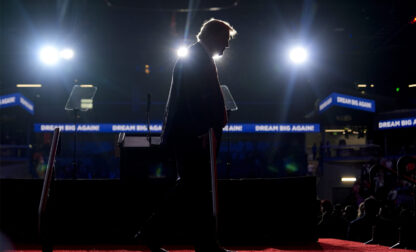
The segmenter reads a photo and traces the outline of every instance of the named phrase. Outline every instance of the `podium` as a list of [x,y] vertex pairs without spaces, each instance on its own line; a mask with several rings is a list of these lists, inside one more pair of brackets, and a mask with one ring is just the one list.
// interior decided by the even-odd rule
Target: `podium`
[[145,135],[129,135],[122,133],[119,136],[118,142],[120,150],[120,179],[124,182],[147,182],[153,180],[176,180],[176,171],[173,161],[165,147],[160,145],[161,141],[160,135],[152,135],[150,141],[149,143],[149,137]]

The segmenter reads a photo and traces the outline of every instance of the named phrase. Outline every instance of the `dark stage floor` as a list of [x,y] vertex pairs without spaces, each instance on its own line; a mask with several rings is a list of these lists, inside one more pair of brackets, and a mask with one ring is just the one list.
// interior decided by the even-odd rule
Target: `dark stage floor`
[[[305,245],[278,246],[276,247],[228,247],[239,252],[260,251],[272,252],[279,251],[288,251],[292,252],[301,251],[308,251],[310,252],[319,251],[354,252],[359,251],[382,252],[386,251],[393,252],[399,252],[414,251],[416,250],[396,249],[389,249],[389,247],[377,245],[367,245],[362,243],[342,240],[334,239],[321,239],[316,243]],[[134,251],[141,252],[139,251],[147,252],[148,250],[141,246],[126,246],[98,245],[78,246],[57,246],[54,251],[103,251]],[[13,249],[6,249],[5,252],[11,251],[34,252],[41,251],[41,247],[37,246],[18,246]],[[174,247],[165,247],[172,252],[188,252],[195,251],[190,247],[182,247],[176,246]]]

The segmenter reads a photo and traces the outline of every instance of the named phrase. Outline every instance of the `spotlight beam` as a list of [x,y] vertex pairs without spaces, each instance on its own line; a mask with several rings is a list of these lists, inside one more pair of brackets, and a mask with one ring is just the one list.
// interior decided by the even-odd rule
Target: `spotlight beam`
[[42,48],[39,55],[41,61],[47,65],[54,65],[58,62],[59,58],[58,50],[55,48],[51,46],[47,46],[43,48]]
[[65,49],[60,52],[60,56],[65,59],[67,60],[72,59],[74,55],[74,51],[71,49],[67,48]]
[[52,66],[57,64],[61,59],[70,60],[74,57],[74,52],[73,50],[69,48],[65,48],[59,51],[58,50],[58,49],[52,46],[45,46],[40,50],[39,55],[40,61],[41,61],[46,65]]
[[292,48],[289,53],[289,57],[291,61],[295,64],[301,64],[306,62],[308,58],[308,53],[306,49],[302,47],[298,46],[293,48]]
[[177,51],[177,53],[178,57],[183,58],[187,56],[188,54],[188,48],[184,46],[181,46]]

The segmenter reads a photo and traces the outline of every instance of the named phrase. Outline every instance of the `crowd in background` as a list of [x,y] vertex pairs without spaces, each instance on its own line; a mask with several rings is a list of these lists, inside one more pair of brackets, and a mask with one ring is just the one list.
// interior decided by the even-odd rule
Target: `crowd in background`
[[[399,242],[403,245],[415,248],[416,226],[415,208],[416,194],[416,185],[397,176],[395,172],[397,160],[391,157],[377,160],[363,165],[361,175],[351,188],[349,196],[345,198],[343,202],[332,202],[328,200],[321,200],[320,205],[321,211],[317,221],[319,237],[327,237],[352,240],[362,242],[376,243],[391,246]],[[308,156],[301,144],[297,143],[287,146],[279,145],[277,141],[231,141],[224,137],[221,147],[221,151],[218,161],[220,178],[230,178],[239,177],[256,178],[312,175],[316,175],[301,167],[306,167]],[[79,147],[77,161],[78,167],[74,170],[71,141],[62,152],[67,154],[58,156],[56,166],[57,178],[84,178],[88,179],[103,178],[115,179],[120,177],[119,158],[115,153],[115,149],[111,141],[95,143],[82,143]],[[32,149],[31,172],[33,178],[42,178],[45,171],[49,152],[50,140]],[[310,151],[309,160],[323,161],[319,159],[324,152],[326,157],[341,156],[341,152],[334,153],[334,148],[327,143],[318,147],[315,143]],[[2,156],[16,158],[28,156],[16,145],[14,149],[2,149]],[[401,155],[408,154],[408,150],[402,148]],[[415,171],[412,179],[416,179]]]
[[[224,138],[217,161],[219,178],[272,178],[290,176],[302,176],[307,175],[307,155],[302,145],[293,144],[289,146],[284,146],[273,141],[233,141],[229,142]],[[56,168],[57,174],[57,178],[66,179],[116,179],[120,177],[120,158],[116,154],[116,149],[111,142],[101,142],[97,143],[89,142],[83,142],[78,145],[76,157],[77,166],[75,168],[73,164],[74,159],[73,154],[73,143],[68,141],[62,148],[57,158]],[[45,144],[33,151],[31,166],[31,173],[33,178],[42,178],[45,172],[49,153],[49,145]],[[168,173],[166,170],[161,173]]]
[[415,210],[416,198],[416,185],[411,182],[399,177],[388,169],[382,169],[386,166],[390,166],[395,163],[387,158],[381,161],[372,165],[365,165],[362,170],[362,177],[354,183],[349,196],[341,203],[332,204],[330,200],[321,200],[321,213],[318,219],[318,232],[320,237],[327,237],[352,240],[362,242],[375,243],[388,246],[392,246],[398,243],[403,247],[416,248],[416,214]]

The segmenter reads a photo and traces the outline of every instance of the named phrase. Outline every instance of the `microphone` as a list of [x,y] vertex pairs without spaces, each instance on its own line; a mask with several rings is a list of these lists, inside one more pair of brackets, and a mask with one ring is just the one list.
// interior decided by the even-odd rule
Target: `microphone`
[[147,122],[148,136],[147,136],[149,144],[149,148],[151,145],[151,139],[150,122],[150,111],[151,99],[151,95],[149,92],[147,95],[147,106],[146,110],[147,114]]
[[151,98],[151,94],[149,92],[147,95],[147,112],[149,115],[150,111]]

